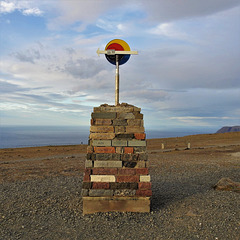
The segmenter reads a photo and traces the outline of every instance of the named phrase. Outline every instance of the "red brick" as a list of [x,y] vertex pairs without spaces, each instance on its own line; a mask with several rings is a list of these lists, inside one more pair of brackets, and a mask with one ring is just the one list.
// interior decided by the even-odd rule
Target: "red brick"
[[152,190],[137,190],[136,193],[137,196],[147,196],[145,197],[149,196],[148,197],[152,196]]
[[97,153],[115,153],[115,148],[113,147],[94,147],[94,152]]
[[96,168],[92,169],[92,174],[95,175],[117,175],[117,168]]
[[119,168],[121,169],[118,169],[118,174],[121,175],[126,175],[124,176],[129,175],[135,175],[136,173],[135,169],[121,168],[123,169]]
[[133,153],[134,150],[133,147],[125,147],[124,149],[124,153],[134,154]]
[[116,182],[139,182],[139,176],[135,175],[131,176],[116,176]]
[[136,168],[135,171],[136,169],[136,174],[143,175],[148,175],[149,173],[149,172],[148,168]]
[[151,183],[149,182],[139,182],[138,184],[138,188],[141,190],[151,190]]
[[83,180],[83,182],[90,182],[90,175],[85,174]]
[[146,133],[134,133],[135,139],[141,140],[145,140],[146,135],[144,134]]
[[86,176],[87,175],[91,175],[91,168],[85,168],[84,172]]
[[93,182],[92,185],[92,189],[109,189],[110,184],[107,182]]

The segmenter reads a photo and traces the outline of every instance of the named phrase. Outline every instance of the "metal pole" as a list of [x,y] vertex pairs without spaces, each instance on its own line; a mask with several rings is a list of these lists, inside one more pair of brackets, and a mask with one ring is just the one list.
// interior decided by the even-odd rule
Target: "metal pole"
[[119,105],[119,62],[118,55],[116,55],[116,69],[115,84],[115,104],[116,106]]

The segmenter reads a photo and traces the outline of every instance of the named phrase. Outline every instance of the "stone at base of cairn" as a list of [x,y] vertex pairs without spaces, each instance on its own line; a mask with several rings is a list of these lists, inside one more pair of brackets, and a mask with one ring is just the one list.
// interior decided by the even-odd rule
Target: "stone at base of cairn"
[[106,104],[95,108],[92,114],[89,141],[85,165],[85,169],[82,187],[83,205],[83,214],[90,214],[98,212],[108,212],[112,211],[125,212],[150,212],[150,197],[152,196],[151,183],[148,167],[149,166],[148,157],[146,150],[146,138],[143,120],[143,114],[140,113],[141,109],[132,105],[122,104],[115,106],[111,106]]
[[150,198],[148,197],[83,197],[83,214],[91,214],[99,212],[150,212]]

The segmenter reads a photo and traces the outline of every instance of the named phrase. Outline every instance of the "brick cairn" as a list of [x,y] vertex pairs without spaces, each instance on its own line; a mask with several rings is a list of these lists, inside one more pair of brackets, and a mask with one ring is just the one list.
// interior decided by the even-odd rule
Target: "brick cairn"
[[108,212],[112,211],[127,212],[150,212],[150,198],[152,195],[150,177],[148,168],[149,164],[146,152],[146,137],[144,132],[143,119],[143,114],[140,113],[141,109],[131,105],[123,104],[116,106],[112,106],[105,104],[99,107],[95,107],[92,115],[88,147],[85,165],[85,170],[82,188],[83,206],[83,214],[90,214],[98,212]]

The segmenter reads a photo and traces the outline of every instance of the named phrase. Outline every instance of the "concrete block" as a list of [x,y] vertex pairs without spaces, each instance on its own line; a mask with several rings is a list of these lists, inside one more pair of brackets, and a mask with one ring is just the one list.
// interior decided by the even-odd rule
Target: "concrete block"
[[90,189],[89,192],[89,196],[95,197],[100,196],[113,196],[113,190],[105,189]]
[[144,133],[144,127],[132,126],[127,126],[125,127],[126,131],[125,129],[126,133]]
[[90,182],[83,182],[82,184],[82,188],[85,189],[90,189],[91,188],[91,184],[93,183]]
[[92,175],[90,176],[91,182],[116,182],[116,179],[114,175]]
[[136,147],[135,145],[134,149],[134,153],[145,153],[146,151],[146,146],[142,147]]
[[122,161],[94,161],[94,167],[97,168],[121,168],[122,166]]
[[91,126],[90,128],[90,132],[95,133],[113,133],[114,131],[114,127],[112,126]]
[[143,160],[147,161],[148,159],[148,154],[144,153],[140,153],[139,156],[138,160],[139,158],[139,160]]
[[124,150],[124,148],[122,147],[116,147],[116,153],[118,154],[122,154]]
[[87,146],[87,153],[93,153],[93,147],[91,146]]
[[140,182],[150,182],[150,175],[140,175]]
[[115,133],[90,133],[89,138],[89,139],[96,140],[111,140],[115,138]]
[[128,140],[128,146],[131,147],[142,146],[146,146],[146,141],[144,140],[138,140],[132,139],[134,140]]
[[121,156],[123,155],[117,153],[113,153],[112,156],[112,160],[120,161],[121,160]]
[[89,190],[87,189],[82,189],[81,194],[83,196],[88,196],[89,192]]
[[143,114],[136,112],[134,112],[135,119],[143,119]]
[[122,146],[127,146],[128,142],[127,140],[115,139],[113,140],[112,141],[112,146],[117,146],[115,147]]
[[117,118],[120,119],[135,119],[135,115],[132,113],[117,113]]
[[125,131],[125,127],[123,126],[115,126],[115,133],[117,134],[126,132]]
[[89,154],[89,152],[86,156],[86,159],[89,160],[96,160],[96,154],[95,153]]
[[114,196],[125,196],[123,197],[130,196],[135,196],[136,194],[136,190],[130,189],[118,189],[114,191]]
[[136,126],[143,127],[143,120],[141,119],[129,119],[128,121],[127,119],[128,126]]
[[109,106],[103,107],[105,106],[99,106],[101,107],[96,107],[94,108],[94,112],[104,112],[102,113],[111,112],[133,112],[135,108],[136,108],[136,110],[140,109],[138,108],[131,106]]
[[138,161],[135,166],[137,168],[145,168],[146,167],[145,163],[146,165],[146,161]]
[[113,120],[113,126],[127,126],[127,120],[118,119],[114,119],[116,120]]
[[123,133],[119,133],[121,134],[116,134],[116,138],[119,139],[133,139],[134,138],[134,134],[130,133],[131,134],[127,133],[129,134]]
[[83,197],[83,214],[91,214],[99,212],[110,212],[114,211],[119,212],[150,212],[150,198],[148,197]]
[[93,140],[92,142],[92,146],[111,146],[111,140]]
[[99,153],[97,154],[96,155],[96,160],[112,160],[112,153]]
[[92,168],[93,166],[93,162],[89,160],[86,160],[85,163],[85,168]]
[[95,125],[99,125],[108,126],[112,125],[112,120],[110,119],[95,119],[94,124]]
[[95,112],[91,114],[93,120],[94,119],[115,119],[117,114],[115,113],[117,112]]

